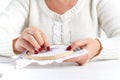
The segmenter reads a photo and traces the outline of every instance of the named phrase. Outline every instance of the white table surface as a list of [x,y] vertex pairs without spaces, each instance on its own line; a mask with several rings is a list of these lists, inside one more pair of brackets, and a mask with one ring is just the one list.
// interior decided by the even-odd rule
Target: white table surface
[[120,80],[120,60],[108,60],[104,61],[99,61],[91,62],[83,66],[79,66],[75,63],[68,63],[56,64],[56,63],[49,65],[41,65],[43,66],[36,64],[32,64],[25,68],[20,69],[16,69],[14,68],[15,64],[13,63],[8,63],[6,64],[0,63],[0,74],[2,74],[2,78],[0,78],[0,80]]

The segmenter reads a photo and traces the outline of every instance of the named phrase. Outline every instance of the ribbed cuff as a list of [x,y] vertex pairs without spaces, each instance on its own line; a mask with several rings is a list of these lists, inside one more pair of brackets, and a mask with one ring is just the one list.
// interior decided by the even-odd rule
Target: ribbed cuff
[[20,36],[18,35],[13,35],[15,36],[11,35],[13,36],[4,37],[4,41],[2,38],[1,40],[3,41],[0,41],[0,55],[7,56],[14,56],[15,54],[13,51],[13,40],[17,38],[18,37]]
[[93,58],[92,60],[97,60],[102,59],[106,60],[104,59],[120,59],[120,44],[119,40],[120,40],[119,38],[108,38],[104,39],[100,38],[96,38],[100,41],[102,48],[102,49],[99,55]]

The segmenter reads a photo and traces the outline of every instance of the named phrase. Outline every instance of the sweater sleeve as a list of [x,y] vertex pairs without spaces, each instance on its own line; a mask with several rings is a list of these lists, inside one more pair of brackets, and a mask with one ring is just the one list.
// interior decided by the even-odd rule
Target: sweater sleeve
[[99,55],[94,58],[95,59],[119,59],[120,57],[120,4],[119,0],[101,0],[98,6],[97,7],[98,16],[99,22],[101,26],[101,27],[106,34],[107,36],[107,38],[98,38],[101,43],[103,48]]
[[9,56],[15,55],[14,54],[13,49],[13,45],[12,43],[13,39],[17,38],[20,34],[22,30],[25,26],[25,24],[28,18],[29,8],[29,0],[12,0],[3,12],[0,13],[0,55]]

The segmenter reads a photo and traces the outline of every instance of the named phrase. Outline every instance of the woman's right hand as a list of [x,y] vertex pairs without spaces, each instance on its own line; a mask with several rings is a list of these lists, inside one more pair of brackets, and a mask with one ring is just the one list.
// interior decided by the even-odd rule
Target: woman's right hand
[[24,30],[19,38],[18,38],[14,40],[13,41],[13,46],[14,52],[19,53],[20,53],[26,50],[30,51],[31,53],[38,54],[39,51],[40,53],[43,49],[47,51],[50,51],[50,45],[46,36],[43,32],[43,30],[42,32],[39,28],[35,27],[31,27],[24,29]]

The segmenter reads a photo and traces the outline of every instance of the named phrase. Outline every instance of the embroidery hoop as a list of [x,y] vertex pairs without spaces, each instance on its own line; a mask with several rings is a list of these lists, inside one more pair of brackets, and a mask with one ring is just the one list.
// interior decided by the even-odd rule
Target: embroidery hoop
[[75,52],[73,51],[67,51],[67,52],[56,55],[48,56],[35,56],[29,55],[31,54],[27,51],[25,56],[29,59],[36,60],[52,60],[62,58],[70,55],[71,54]]

